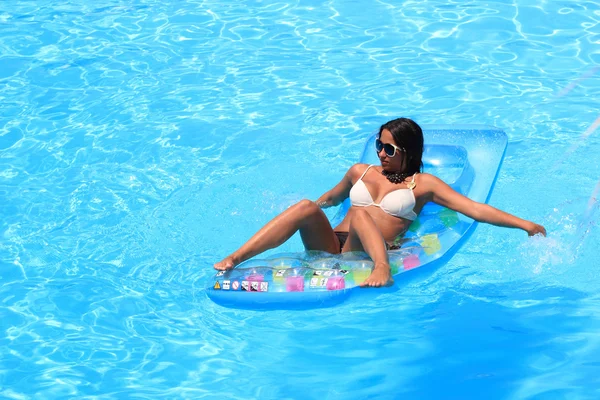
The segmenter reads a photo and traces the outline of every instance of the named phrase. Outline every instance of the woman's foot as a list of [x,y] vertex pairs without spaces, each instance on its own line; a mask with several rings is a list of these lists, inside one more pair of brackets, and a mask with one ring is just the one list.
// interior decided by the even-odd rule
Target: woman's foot
[[390,272],[390,265],[383,263],[379,263],[375,265],[374,269],[371,274],[360,286],[363,287],[372,287],[391,286],[394,282]]
[[228,270],[234,268],[238,263],[236,259],[233,255],[231,255],[218,262],[214,264],[214,268],[218,270]]

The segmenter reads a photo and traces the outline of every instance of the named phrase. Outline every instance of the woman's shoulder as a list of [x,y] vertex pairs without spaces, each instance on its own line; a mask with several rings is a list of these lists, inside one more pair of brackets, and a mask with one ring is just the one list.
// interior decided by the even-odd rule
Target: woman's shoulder
[[359,178],[366,170],[368,168],[369,168],[370,164],[358,163],[350,167],[347,173],[347,175],[355,180]]
[[418,173],[415,178],[415,181],[422,187],[432,188],[439,184],[442,180],[434,175],[427,173]]
[[436,176],[429,173],[421,173],[421,172],[417,174],[415,179],[423,181],[431,181],[440,180]]
[[415,174],[415,180],[424,181],[430,180],[430,179],[434,178],[434,176],[428,173],[422,172],[420,172]]

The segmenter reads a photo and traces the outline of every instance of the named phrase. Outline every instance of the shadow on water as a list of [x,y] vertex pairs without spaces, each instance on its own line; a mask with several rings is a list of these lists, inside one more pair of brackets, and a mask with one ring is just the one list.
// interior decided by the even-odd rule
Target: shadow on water
[[504,285],[480,285],[461,292],[450,291],[442,295],[438,302],[424,306],[422,310],[424,314],[437,316],[428,324],[424,339],[436,350],[431,355],[420,358],[419,363],[427,366],[428,372],[413,379],[397,391],[425,398],[439,398],[441,388],[449,389],[447,399],[475,398],[480,393],[486,393],[485,397],[491,399],[522,398],[563,398],[551,396],[556,391],[574,392],[579,393],[593,382],[598,380],[595,370],[589,363],[594,363],[594,356],[588,352],[586,356],[576,356],[586,347],[594,346],[596,355],[600,354],[600,348],[594,337],[598,333],[599,323],[597,316],[584,306],[586,302],[593,302],[597,308],[598,300],[589,298],[585,293],[563,287],[537,287],[531,284],[524,283],[508,288]]
[[598,382],[596,371],[600,345],[597,340],[600,324],[596,312],[600,299],[570,288],[545,286],[531,281],[520,281],[511,285],[497,284],[464,285],[459,289],[448,288],[443,291],[425,293],[419,288],[408,288],[405,292],[381,296],[360,306],[345,304],[336,308],[299,312],[243,312],[207,305],[206,311],[219,321],[212,335],[218,354],[206,360],[215,370],[227,371],[225,376],[205,377],[203,384],[206,389],[220,391],[225,382],[232,382],[228,389],[233,396],[251,393],[273,398],[313,398],[342,399],[381,398],[459,399],[476,398],[481,392],[489,399],[524,398],[564,398],[568,395],[593,394]]

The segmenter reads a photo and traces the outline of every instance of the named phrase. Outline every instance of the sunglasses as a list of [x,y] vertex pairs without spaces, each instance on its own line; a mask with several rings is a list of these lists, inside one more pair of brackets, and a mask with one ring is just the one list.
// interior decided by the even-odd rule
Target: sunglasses
[[377,151],[377,153],[381,152],[382,148],[384,150],[386,155],[391,158],[395,156],[396,154],[396,150],[403,152],[407,151],[403,148],[396,146],[395,145],[390,143],[385,143],[387,144],[382,143],[380,139],[376,139],[375,143],[375,147]]

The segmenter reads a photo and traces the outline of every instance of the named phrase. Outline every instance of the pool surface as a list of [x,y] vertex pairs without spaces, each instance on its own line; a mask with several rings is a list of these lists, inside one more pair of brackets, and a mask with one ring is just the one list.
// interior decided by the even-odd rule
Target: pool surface
[[[366,1],[221,1],[7,1],[0,2],[0,398],[189,399],[583,399],[600,399],[600,229],[600,5],[596,2],[554,1]],[[212,265],[238,247],[266,222],[302,198],[314,199],[335,185],[361,154],[366,139],[384,122],[402,115],[425,125],[489,125],[505,130],[510,142],[489,204],[546,226],[548,237],[528,238],[525,232],[481,224],[448,263],[392,292],[381,291],[326,309],[263,312],[224,308],[207,299],[204,288],[214,273]],[[298,235],[263,256],[303,250]]]

